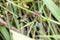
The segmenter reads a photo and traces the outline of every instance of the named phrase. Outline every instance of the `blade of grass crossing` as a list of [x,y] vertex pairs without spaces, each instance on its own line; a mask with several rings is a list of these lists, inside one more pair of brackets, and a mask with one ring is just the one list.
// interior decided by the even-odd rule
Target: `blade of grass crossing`
[[49,9],[56,19],[60,22],[60,10],[52,0],[43,0],[43,1],[46,5],[48,9]]

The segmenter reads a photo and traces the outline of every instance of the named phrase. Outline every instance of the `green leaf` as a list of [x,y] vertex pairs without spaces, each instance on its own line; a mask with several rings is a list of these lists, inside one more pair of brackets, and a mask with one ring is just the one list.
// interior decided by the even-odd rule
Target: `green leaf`
[[43,1],[46,5],[47,7],[51,12],[56,19],[60,22],[60,10],[52,0],[43,0]]
[[0,31],[5,38],[6,40],[10,40],[10,37],[8,32],[6,28],[2,26],[0,26]]
[[22,1],[27,2],[32,2],[34,0],[20,0],[22,3]]

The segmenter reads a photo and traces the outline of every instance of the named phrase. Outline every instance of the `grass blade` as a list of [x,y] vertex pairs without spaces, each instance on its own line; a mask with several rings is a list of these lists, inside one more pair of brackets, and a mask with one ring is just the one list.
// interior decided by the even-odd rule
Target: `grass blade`
[[6,40],[10,40],[10,37],[8,32],[6,28],[2,26],[0,26],[0,32],[2,33]]
[[43,1],[46,5],[47,7],[51,12],[56,19],[60,22],[60,10],[55,4],[52,0],[43,0]]

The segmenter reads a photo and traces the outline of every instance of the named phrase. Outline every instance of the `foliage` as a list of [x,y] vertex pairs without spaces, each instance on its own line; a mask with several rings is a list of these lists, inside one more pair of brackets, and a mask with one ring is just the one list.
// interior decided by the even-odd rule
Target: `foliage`
[[0,32],[1,40],[3,39],[4,40],[12,40],[13,39],[12,36],[13,35],[10,30],[14,30],[16,32],[27,36],[28,37],[33,38],[31,39],[42,40],[59,40],[60,39],[59,35],[60,37],[59,33],[60,35],[60,26],[59,28],[60,24],[60,1],[58,0],[0,0]]

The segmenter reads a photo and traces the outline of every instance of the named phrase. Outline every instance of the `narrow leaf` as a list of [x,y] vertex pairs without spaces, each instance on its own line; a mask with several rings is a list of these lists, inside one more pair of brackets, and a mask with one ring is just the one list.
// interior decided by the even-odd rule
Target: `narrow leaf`
[[60,10],[52,0],[43,0],[43,1],[46,5],[47,7],[51,12],[56,19],[60,22]]
[[10,40],[10,37],[8,32],[6,28],[2,26],[0,26],[0,32],[2,33],[6,40]]

